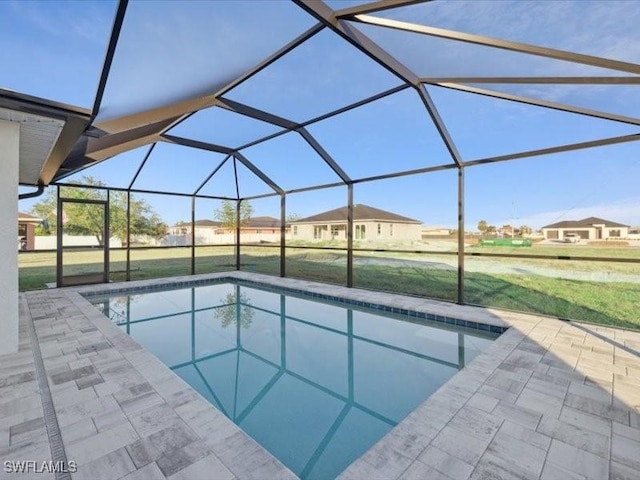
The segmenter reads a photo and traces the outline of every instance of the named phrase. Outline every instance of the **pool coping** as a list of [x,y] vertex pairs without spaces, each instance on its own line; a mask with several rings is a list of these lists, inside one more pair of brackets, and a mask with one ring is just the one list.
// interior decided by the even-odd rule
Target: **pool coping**
[[[118,328],[83,297],[81,293],[128,290],[140,287],[154,288],[229,278],[303,291],[327,297],[338,297],[366,304],[386,305],[401,310],[421,312],[445,318],[473,318],[479,322],[509,329],[450,379],[339,476],[343,480],[370,478],[449,478],[432,457],[427,458],[427,452],[437,451],[441,461],[454,462],[472,469],[460,478],[468,478],[472,472],[512,468],[495,464],[500,452],[487,447],[508,423],[510,435],[515,435],[514,425],[519,424],[518,415],[536,417],[537,421],[523,429],[526,443],[532,434],[545,439],[548,454],[567,447],[565,437],[561,443],[551,434],[536,432],[545,417],[557,419],[560,415],[545,402],[551,402],[539,388],[556,387],[560,379],[566,384],[564,395],[574,382],[594,382],[612,375],[635,375],[639,370],[613,365],[619,350],[608,338],[620,338],[621,345],[640,341],[640,333],[617,330],[612,328],[587,326],[529,314],[478,307],[463,306],[417,297],[355,289],[301,280],[244,272],[221,273],[147,280],[115,284],[65,288],[56,290],[71,301],[159,392],[171,383],[173,390],[184,390],[196,395],[190,405],[180,406],[182,419],[204,438],[213,439],[211,445],[223,446],[219,439],[232,434],[253,445],[250,450],[245,449],[241,466],[231,472],[235,478],[259,478],[268,472],[268,478],[297,478],[293,474],[251,439],[161,362]],[[618,422],[631,428],[640,428],[640,414],[615,402],[614,394],[614,403],[600,413],[609,423]],[[474,431],[475,426],[492,432],[480,455],[468,458],[463,444],[483,438],[484,433]],[[540,405],[529,403],[524,407],[519,405],[522,391],[545,400]],[[621,352],[621,363],[640,367],[640,361]],[[579,463],[570,468],[556,463],[551,466],[565,473],[582,469]],[[461,425],[459,419],[472,412],[480,420],[468,419],[469,425]],[[595,362],[610,351],[612,366]],[[590,372],[589,376],[573,371],[585,360],[582,370]],[[551,370],[556,376],[554,383],[546,384]],[[542,463],[534,478],[541,478]],[[465,434],[450,442],[462,430]],[[516,393],[509,390],[517,383]],[[602,388],[611,388],[602,380]],[[587,406],[571,405],[579,409]],[[540,449],[536,443],[531,449]]]

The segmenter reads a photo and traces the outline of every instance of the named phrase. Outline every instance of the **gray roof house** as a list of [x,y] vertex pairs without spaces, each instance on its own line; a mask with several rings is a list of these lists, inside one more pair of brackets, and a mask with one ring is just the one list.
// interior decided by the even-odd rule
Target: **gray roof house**
[[545,239],[554,240],[564,240],[566,234],[574,234],[585,240],[605,240],[611,238],[626,238],[629,233],[629,226],[624,224],[596,217],[589,217],[579,220],[566,220],[543,226],[542,229]]
[[[421,241],[421,221],[363,204],[357,204],[353,206],[354,240],[381,241]],[[346,240],[348,209],[346,205],[335,209],[323,212],[298,220],[290,222],[292,239],[297,240]]]

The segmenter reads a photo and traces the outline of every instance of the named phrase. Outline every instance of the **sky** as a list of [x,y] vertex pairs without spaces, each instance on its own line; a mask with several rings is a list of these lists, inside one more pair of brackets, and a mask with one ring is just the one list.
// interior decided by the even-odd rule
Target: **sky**
[[[144,2],[130,2],[98,120],[107,119],[215,91],[315,24],[313,18],[289,2]],[[473,230],[479,219],[498,226],[507,223],[537,227],[557,221],[596,216],[631,225],[640,225],[640,141],[618,145],[471,167],[465,173],[466,230]],[[0,64],[13,67],[0,69],[0,87],[83,107],[92,106],[117,3],[109,1],[26,2],[0,1]],[[524,42],[640,64],[640,10],[625,2],[437,1],[377,13],[381,17]],[[225,97],[295,121],[305,121],[401,84],[397,78],[326,29],[231,91]],[[375,102],[308,126],[308,130],[352,179],[452,163],[452,159],[415,90],[406,89]],[[638,126],[531,106],[434,86],[426,87],[464,161],[610,137],[640,133]],[[619,72],[353,23],[356,27],[420,77],[462,76],[627,75]],[[355,184],[353,200],[420,220],[430,226],[457,227],[457,171],[447,171]],[[295,131],[240,151],[284,190],[339,182],[339,177]],[[226,157],[219,154],[165,144],[157,145],[133,187],[193,193]],[[481,85],[485,88],[629,116],[639,116],[640,86],[548,85]],[[277,127],[214,107],[192,116],[169,133],[236,148],[279,131]],[[142,147],[113,158],[74,176],[91,175],[115,186],[128,186],[149,147]],[[288,211],[306,216],[347,204],[346,187],[289,195]],[[170,224],[191,218],[189,200],[146,195],[146,199]],[[209,195],[235,196],[234,164],[228,160],[200,191]],[[235,164],[241,197],[268,193],[272,190],[240,163]],[[279,217],[279,199],[253,200],[255,214]],[[197,204],[197,218],[212,218],[219,201],[202,201]],[[329,1],[332,8],[344,8],[360,2]],[[20,211],[28,211],[34,201],[22,201]]]

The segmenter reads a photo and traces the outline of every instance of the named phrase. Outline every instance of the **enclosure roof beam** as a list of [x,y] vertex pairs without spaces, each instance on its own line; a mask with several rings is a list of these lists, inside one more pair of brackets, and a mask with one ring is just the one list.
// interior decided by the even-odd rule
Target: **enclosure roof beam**
[[[145,124],[154,123],[171,118],[174,122],[181,119],[184,115],[216,105],[219,97],[268,66],[299,45],[316,34],[323,29],[323,25],[319,24],[312,27],[258,64],[239,76],[211,87],[213,93],[173,103],[168,105],[122,117],[97,122],[97,127],[109,133],[113,133],[134,128]],[[164,130],[159,130],[158,133]]]
[[65,162],[67,157],[74,147],[77,141],[89,126],[89,121],[75,116],[71,116],[66,120],[64,125],[43,166],[40,173],[39,184],[47,185],[54,180],[61,167]]
[[463,163],[464,167],[486,164],[532,157],[572,151],[633,142],[640,141],[640,134],[634,134],[571,144],[541,149],[533,150],[505,155],[486,158],[468,161]]
[[410,85],[404,83],[397,86],[361,100],[337,109],[325,114],[323,114],[312,119],[301,123],[300,126],[303,127],[328,119],[335,116],[352,110],[368,104],[391,95],[398,93],[411,87]]
[[443,122],[428,94],[421,86],[419,77],[404,65],[388,53],[356,28],[346,22],[337,19],[332,10],[322,2],[311,0],[294,0],[295,3],[322,22],[362,52],[409,85],[416,89],[421,98],[423,103],[434,123],[453,160],[457,165],[461,165],[461,158],[456,147]]
[[[204,142],[192,140],[165,134],[161,138],[166,139],[170,142],[186,146],[203,150],[232,155],[243,164],[277,193],[283,193],[283,190],[279,186],[243,155],[237,151],[232,149]],[[222,167],[221,163],[214,172],[214,174]],[[213,177],[212,173],[207,180]],[[198,190],[202,188],[203,184]]]
[[217,105],[230,111],[237,113],[281,127],[288,130],[295,130],[300,124],[284,118],[258,109],[226,98],[221,98],[216,101]]
[[574,85],[636,85],[640,84],[640,76],[585,76],[581,77],[569,76],[537,76],[533,77],[421,77],[419,82],[431,84],[527,84]]
[[[296,129],[305,127],[312,124],[328,119],[332,117],[359,107],[402,91],[410,87],[408,84],[403,84],[395,87],[340,108],[306,121],[299,124],[295,124]],[[280,131],[255,140],[241,146],[236,150],[242,150],[279,136],[283,135],[291,131],[283,127],[285,131]],[[248,106],[247,111],[239,112],[253,118],[257,117],[251,117]]]
[[280,49],[234,80],[226,85],[215,93],[215,97],[220,97],[242,83],[255,75],[261,71],[317,34],[326,27],[321,23],[317,23],[288,43]]
[[598,111],[575,106],[570,106],[565,104],[505,93],[497,92],[497,91],[464,85],[448,83],[436,84],[436,85],[442,87],[476,94],[484,96],[502,99],[524,104],[542,107],[554,110],[560,111],[624,123],[635,125],[640,125],[640,118],[631,117]]
[[460,166],[462,163],[462,158],[435,105],[429,94],[424,86],[418,87],[418,93],[439,134],[456,165]]
[[[211,106],[219,105],[216,99],[221,97],[228,92],[237,86],[255,75],[303,43],[311,38],[324,29],[324,25],[318,23],[313,26],[288,43],[280,49],[255,66],[220,89],[211,97]],[[178,121],[176,121],[161,133],[164,133],[187,119],[200,110],[195,110],[184,114]]]
[[267,198],[277,197],[276,196],[280,197],[282,194],[274,192],[272,193],[262,194],[238,198],[241,200],[245,201],[249,201]]
[[99,161],[109,158],[123,152],[162,140],[157,132],[175,119],[168,119],[155,124],[146,125],[130,130],[111,135],[104,136],[100,138],[94,138],[83,136],[76,144],[59,171],[54,180],[57,180],[88,164],[94,164]]
[[311,191],[332,188],[339,187],[343,187],[346,185],[341,182],[335,182],[337,183],[324,184],[312,186],[296,188],[294,189],[288,190],[284,193],[288,194],[301,193]]
[[303,138],[316,152],[324,161],[341,179],[346,184],[351,184],[351,179],[347,174],[329,154],[303,126],[297,130],[298,132]]
[[[86,164],[105,159],[136,147],[158,141],[158,136],[171,128],[194,112],[216,105],[218,97],[254,75],[321,31],[325,27],[320,23],[316,24],[274,53],[241,75],[214,87],[214,93],[178,102],[168,105],[122,117],[100,121],[95,126],[90,124],[99,111],[126,9],[127,1],[122,0],[119,4],[93,108],[88,121],[79,128],[74,127],[77,122],[72,121],[67,129],[76,135],[72,140],[65,153],[55,167],[64,167],[64,172],[55,171],[52,181],[76,170]],[[111,147],[108,153],[100,153],[102,143],[95,144],[81,134],[87,131],[88,126]],[[62,138],[71,138],[71,135],[66,135]]]
[[145,156],[141,162],[132,179],[128,187],[128,190],[131,190],[141,172],[153,151],[157,143],[153,143],[148,150]]
[[207,150],[213,152],[225,154],[231,154],[235,151],[228,147],[218,145],[177,136],[166,134],[162,134],[161,139],[168,143],[172,143],[175,144],[203,150]]
[[98,114],[102,101],[107,81],[110,71],[125,15],[128,4],[128,0],[120,0],[118,6],[112,27],[112,31],[106,53],[104,62],[95,97],[91,115],[92,122]]
[[636,74],[640,74],[640,65],[633,63],[599,57],[518,42],[504,40],[497,38],[432,27],[401,21],[388,19],[365,15],[355,15],[349,19],[354,20],[362,23],[425,35],[511,51],[592,66]]
[[353,180],[353,184],[382,180],[407,176],[434,172],[459,168],[457,164],[453,163],[449,164],[433,166],[391,173],[359,178]]
[[337,18],[348,17],[355,15],[372,13],[416,4],[429,2],[433,0],[378,0],[380,1],[375,1],[361,5],[346,8],[334,11]]
[[386,52],[365,35],[350,24],[338,20],[335,15],[333,10],[328,7],[324,2],[320,2],[313,0],[292,0],[298,5],[367,56],[396,76],[401,79],[404,83],[415,86],[419,84],[419,78],[404,65]]
[[284,193],[284,190],[272,180],[251,162],[245,156],[239,152],[235,152],[234,157],[257,176],[265,183],[277,193],[280,194]]
[[238,178],[237,167],[237,159],[235,156],[233,159],[233,167],[235,184],[236,196],[236,198],[240,199],[240,191]]
[[231,155],[227,155],[218,165],[206,178],[195,191],[192,195],[197,196],[200,191],[208,182],[224,165],[231,157]]

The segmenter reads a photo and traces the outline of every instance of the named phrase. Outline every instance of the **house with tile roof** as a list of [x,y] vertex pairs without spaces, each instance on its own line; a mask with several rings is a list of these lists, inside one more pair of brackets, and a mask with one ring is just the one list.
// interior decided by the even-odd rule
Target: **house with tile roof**
[[567,234],[573,234],[577,235],[584,240],[604,240],[609,239],[628,238],[630,226],[596,217],[589,217],[581,220],[565,220],[541,227],[545,239],[552,240],[564,240]]
[[[363,204],[355,204],[353,208],[354,232],[354,240],[379,241],[420,241],[422,232],[422,221],[410,218]],[[291,226],[291,239],[296,240],[315,240],[319,241],[332,240],[346,240],[348,208],[346,206],[319,213],[305,218],[290,222]]]

